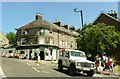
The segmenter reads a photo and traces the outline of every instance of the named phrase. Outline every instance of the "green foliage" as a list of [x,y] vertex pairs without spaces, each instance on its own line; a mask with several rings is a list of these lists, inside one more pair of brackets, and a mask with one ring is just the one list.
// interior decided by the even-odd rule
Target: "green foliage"
[[6,34],[7,39],[8,37],[9,43],[10,44],[15,44],[16,42],[16,34],[12,32],[10,32]]
[[84,50],[83,51],[91,53],[91,54],[96,52],[97,53],[103,53],[113,48],[118,48],[118,44],[120,47],[120,32],[117,32],[114,26],[110,26],[103,23],[95,25],[90,24],[86,26],[88,27],[82,29],[81,31],[81,35],[77,40],[78,45],[78,49],[82,50],[80,49]]

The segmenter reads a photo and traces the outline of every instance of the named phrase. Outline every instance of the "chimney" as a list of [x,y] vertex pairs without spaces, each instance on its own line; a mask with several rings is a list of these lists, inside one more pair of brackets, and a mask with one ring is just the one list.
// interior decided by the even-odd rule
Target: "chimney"
[[65,28],[68,29],[68,24],[64,24],[64,25],[61,26]]
[[42,16],[41,13],[37,12],[39,13],[36,13],[35,19],[38,20],[38,19],[42,20]]
[[75,27],[74,26],[70,26],[69,29],[73,31],[75,31]]
[[80,29],[75,29],[77,30],[75,31],[80,33]]
[[112,9],[110,13],[110,11],[106,14],[108,14],[116,19],[117,19],[117,13],[114,11]]
[[52,23],[58,25],[60,28],[61,23],[60,20],[56,20]]

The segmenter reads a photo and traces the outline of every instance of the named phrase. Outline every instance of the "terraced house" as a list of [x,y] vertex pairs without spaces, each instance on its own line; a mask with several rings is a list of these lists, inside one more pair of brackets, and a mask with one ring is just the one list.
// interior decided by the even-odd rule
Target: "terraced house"
[[78,31],[77,33],[74,27],[69,27],[68,25],[64,24],[63,26],[59,20],[55,20],[55,22],[51,23],[45,20],[43,20],[42,15],[39,13],[37,13],[35,17],[35,20],[23,26],[20,26],[22,27],[16,29],[17,31],[17,48],[16,48],[18,53],[24,52],[28,57],[29,58],[30,58],[32,53],[36,53],[40,56],[41,60],[49,60],[53,59],[56,60],[59,56],[59,52],[60,50],[64,50],[65,48],[72,49],[77,49],[77,46],[76,39],[79,34]]

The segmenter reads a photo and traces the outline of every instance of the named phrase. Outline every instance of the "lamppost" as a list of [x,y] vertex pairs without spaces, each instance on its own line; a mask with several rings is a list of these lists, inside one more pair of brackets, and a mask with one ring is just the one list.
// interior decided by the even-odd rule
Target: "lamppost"
[[82,25],[83,28],[83,15],[82,10],[77,10],[77,8],[76,8],[73,10],[77,13],[78,11],[81,15],[81,19]]

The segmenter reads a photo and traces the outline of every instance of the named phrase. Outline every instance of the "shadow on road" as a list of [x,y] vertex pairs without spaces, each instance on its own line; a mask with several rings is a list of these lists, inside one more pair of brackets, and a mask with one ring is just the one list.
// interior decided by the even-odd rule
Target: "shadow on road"
[[[70,76],[67,69],[63,69],[63,71],[59,71],[58,69],[53,68],[53,70],[63,73],[69,76]],[[76,75],[71,77],[79,77],[77,76],[83,77],[87,77],[87,75],[80,73],[76,73]]]

